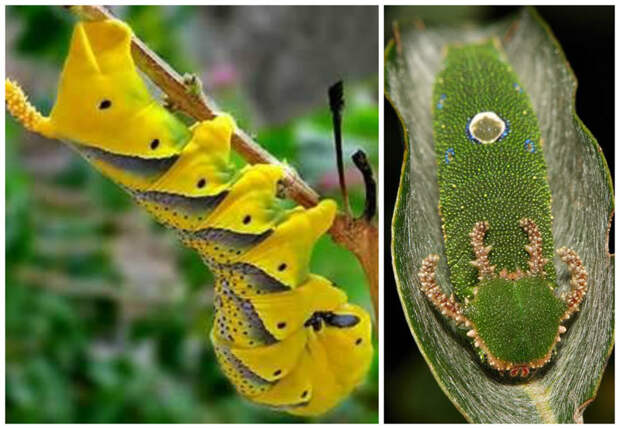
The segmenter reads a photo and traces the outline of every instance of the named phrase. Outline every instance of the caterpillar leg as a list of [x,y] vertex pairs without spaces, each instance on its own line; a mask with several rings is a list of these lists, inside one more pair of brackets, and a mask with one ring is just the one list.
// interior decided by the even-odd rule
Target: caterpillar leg
[[421,283],[421,289],[441,314],[453,320],[458,324],[464,324],[468,326],[469,321],[464,315],[461,305],[455,300],[453,295],[448,296],[440,289],[435,280],[435,273],[439,257],[437,254],[431,254],[424,259],[418,275]]
[[528,261],[529,269],[528,274],[532,276],[540,275],[545,276],[544,266],[549,260],[543,257],[542,244],[542,237],[536,224],[533,220],[526,218],[522,218],[519,223],[520,225],[527,234],[530,244],[524,247],[530,256],[529,263]]
[[494,273],[495,266],[491,266],[488,257],[490,251],[493,246],[484,246],[483,240],[489,225],[487,221],[480,221],[475,224],[471,233],[469,234],[471,239],[471,245],[474,251],[475,256],[475,260],[470,262],[478,269],[479,275],[478,279],[481,280],[492,277]]
[[584,298],[588,288],[587,281],[588,275],[579,256],[574,250],[563,247],[557,250],[557,252],[563,262],[567,264],[571,278],[570,282],[571,290],[564,299],[568,307],[561,320],[566,320],[574,313],[579,311],[579,307]]

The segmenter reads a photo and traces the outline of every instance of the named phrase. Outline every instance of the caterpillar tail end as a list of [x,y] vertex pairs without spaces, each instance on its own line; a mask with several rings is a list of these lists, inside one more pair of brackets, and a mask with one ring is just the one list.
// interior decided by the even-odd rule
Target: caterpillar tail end
[[7,78],[5,81],[5,98],[7,108],[13,117],[24,126],[27,130],[35,132],[49,138],[55,137],[51,124],[50,118],[43,116],[28,100],[26,95],[18,83]]

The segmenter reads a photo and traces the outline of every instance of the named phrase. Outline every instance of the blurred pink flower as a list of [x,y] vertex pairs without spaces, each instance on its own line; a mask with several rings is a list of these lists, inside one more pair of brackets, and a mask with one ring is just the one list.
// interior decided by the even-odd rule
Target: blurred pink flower
[[234,65],[230,63],[219,63],[212,67],[208,74],[207,81],[208,86],[213,89],[219,89],[223,87],[231,86],[237,83],[239,79],[239,74],[236,69]]
[[[339,189],[339,179],[337,170],[333,170],[321,176],[317,184],[320,189],[327,190]],[[348,188],[363,185],[363,179],[361,173],[354,167],[350,167],[345,169],[345,180]]]

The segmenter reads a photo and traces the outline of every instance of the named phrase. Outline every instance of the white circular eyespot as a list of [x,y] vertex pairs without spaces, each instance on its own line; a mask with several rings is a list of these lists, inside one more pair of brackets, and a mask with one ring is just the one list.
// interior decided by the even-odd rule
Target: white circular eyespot
[[495,112],[482,112],[475,115],[470,122],[468,128],[469,134],[477,141],[483,144],[495,142],[503,135],[506,130],[506,124]]

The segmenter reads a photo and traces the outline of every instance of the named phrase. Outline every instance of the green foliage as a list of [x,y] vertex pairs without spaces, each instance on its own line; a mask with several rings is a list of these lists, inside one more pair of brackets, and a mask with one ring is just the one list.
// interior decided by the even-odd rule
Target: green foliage
[[6,253],[6,261],[9,266],[13,261],[26,259],[30,253],[31,249],[32,232],[30,226],[29,208],[31,201],[29,190],[29,177],[18,168],[18,156],[15,142],[15,138],[20,134],[19,126],[10,120],[7,113],[5,134],[6,148],[6,164],[7,168],[6,175],[6,241],[5,245]]
[[[75,19],[71,15],[64,12],[58,8],[40,7],[15,6],[8,8],[8,19],[17,19],[26,24],[18,36],[16,43],[16,51],[21,54],[51,61],[57,65],[62,65],[68,51],[68,44]],[[40,36],[45,33],[45,37]]]
[[[171,8],[144,6],[133,6],[125,9],[127,11],[119,17],[126,21],[131,27],[137,36],[143,40],[148,40],[149,47],[168,62],[174,69],[183,72],[197,68],[195,62],[190,58],[178,47],[182,45],[182,32],[177,30],[183,27],[192,16],[192,7],[177,7]],[[172,31],[162,31],[162,29],[175,29]]]

